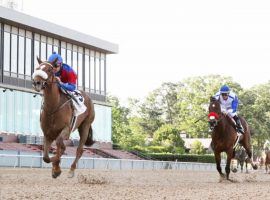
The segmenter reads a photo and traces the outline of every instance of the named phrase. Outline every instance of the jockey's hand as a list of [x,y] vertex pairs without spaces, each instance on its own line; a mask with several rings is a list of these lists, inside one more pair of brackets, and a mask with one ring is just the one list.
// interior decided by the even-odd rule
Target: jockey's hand
[[59,77],[55,77],[57,82],[61,83],[61,79]]
[[225,116],[229,113],[228,112],[227,110],[223,110],[222,112]]
[[233,109],[228,109],[228,113],[233,113]]

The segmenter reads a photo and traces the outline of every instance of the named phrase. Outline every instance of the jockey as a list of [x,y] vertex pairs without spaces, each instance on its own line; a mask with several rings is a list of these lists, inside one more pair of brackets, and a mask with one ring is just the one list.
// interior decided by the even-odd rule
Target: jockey
[[221,110],[225,115],[229,115],[231,117],[235,120],[236,124],[237,131],[243,134],[244,134],[244,130],[242,126],[241,122],[238,116],[237,115],[238,102],[238,98],[235,93],[231,91],[229,87],[227,85],[223,85],[220,89],[220,91],[215,94],[215,98],[220,101],[221,106]]
[[53,71],[59,82],[60,87],[66,90],[73,92],[76,88],[77,75],[76,74],[72,68],[68,65],[63,63],[63,60],[61,56],[55,52],[53,52],[52,56],[51,54],[48,60],[51,64],[52,63],[57,59],[57,61],[53,69]]
[[74,111],[72,120],[71,125],[71,129],[72,131],[76,123],[77,117],[78,116],[86,111],[87,107],[84,104],[84,99],[80,92],[81,91],[74,91],[76,90],[76,86],[77,76],[73,69],[68,65],[63,63],[63,60],[61,56],[55,52],[53,52],[53,54],[49,57],[48,62],[53,63],[55,63],[53,67],[53,71],[55,75],[58,80],[59,87],[65,91],[65,93],[76,103],[73,103]]

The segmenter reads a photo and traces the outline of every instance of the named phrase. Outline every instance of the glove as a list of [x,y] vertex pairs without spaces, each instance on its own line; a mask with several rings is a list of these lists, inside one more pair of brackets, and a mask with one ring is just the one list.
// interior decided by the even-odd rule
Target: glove
[[225,116],[226,114],[227,116],[228,112],[226,109],[222,108],[221,111]]
[[233,109],[229,109],[228,108],[227,113],[233,113]]

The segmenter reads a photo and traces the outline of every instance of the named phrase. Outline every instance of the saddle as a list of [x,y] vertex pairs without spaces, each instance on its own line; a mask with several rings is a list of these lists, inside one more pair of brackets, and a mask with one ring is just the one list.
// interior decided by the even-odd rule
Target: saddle
[[79,90],[72,91],[68,91],[62,88],[61,87],[61,91],[69,97],[72,101],[73,113],[70,123],[70,127],[71,132],[72,132],[75,126],[77,119],[78,116],[85,112],[87,108],[84,103],[84,98]]

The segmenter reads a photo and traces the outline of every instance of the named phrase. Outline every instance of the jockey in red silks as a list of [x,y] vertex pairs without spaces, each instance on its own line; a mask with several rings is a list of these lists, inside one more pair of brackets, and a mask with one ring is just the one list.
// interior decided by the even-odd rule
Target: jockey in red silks
[[221,106],[221,110],[225,115],[229,115],[231,117],[235,120],[236,124],[237,131],[243,134],[244,132],[241,122],[237,114],[238,102],[238,98],[236,94],[230,90],[230,89],[227,85],[223,85],[220,89],[220,91],[215,94],[215,98],[220,101]]
[[52,56],[51,54],[48,60],[51,64],[52,63],[57,59],[57,61],[53,69],[53,71],[59,82],[59,86],[65,90],[67,90],[73,92],[76,88],[77,75],[76,74],[72,68],[68,65],[63,63],[63,60],[61,56],[55,52],[53,52]]
[[53,52],[53,54],[49,56],[48,62],[53,63],[55,63],[53,67],[53,71],[55,75],[58,80],[58,84],[61,89],[74,101],[73,106],[75,111],[73,117],[71,124],[71,130],[73,130],[74,126],[76,123],[77,116],[86,111],[86,107],[84,104],[84,99],[80,91],[76,90],[76,86],[77,76],[74,70],[68,65],[63,63],[63,60],[61,56],[55,52]]

